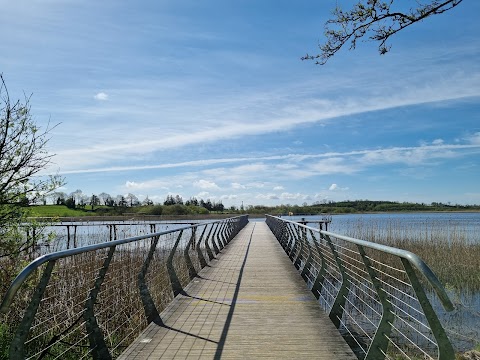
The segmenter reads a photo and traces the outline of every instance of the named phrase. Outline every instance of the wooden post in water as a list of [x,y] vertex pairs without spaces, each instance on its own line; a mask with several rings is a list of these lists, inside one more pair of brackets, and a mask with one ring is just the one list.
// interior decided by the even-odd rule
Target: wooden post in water
[[68,225],[66,225],[67,231],[67,249],[71,248],[70,247],[70,226]]

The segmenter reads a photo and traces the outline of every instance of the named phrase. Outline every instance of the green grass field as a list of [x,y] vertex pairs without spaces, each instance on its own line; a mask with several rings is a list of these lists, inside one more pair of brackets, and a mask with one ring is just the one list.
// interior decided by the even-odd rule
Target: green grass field
[[[29,207],[31,214],[31,216],[36,217],[71,217],[90,216],[99,215],[92,211],[90,205],[85,206],[85,209],[70,209],[63,205],[37,205],[35,206],[31,206]],[[95,208],[100,208],[99,206]]]

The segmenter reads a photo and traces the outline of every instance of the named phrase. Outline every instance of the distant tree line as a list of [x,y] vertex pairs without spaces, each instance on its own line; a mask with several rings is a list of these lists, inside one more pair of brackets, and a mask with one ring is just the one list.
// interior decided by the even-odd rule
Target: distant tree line
[[385,201],[357,200],[338,201],[330,201],[316,202],[311,205],[304,204],[302,205],[280,205],[272,209],[264,206],[255,206],[247,209],[247,212],[252,213],[270,211],[271,213],[284,214],[291,212],[295,214],[314,214],[323,213],[336,214],[378,212],[419,212],[442,211],[476,211],[480,210],[480,205],[463,205],[437,202],[433,202],[429,204],[420,203]]
[[175,205],[196,206],[203,207],[209,211],[224,212],[224,206],[222,202],[218,202],[212,201],[208,198],[205,202],[203,199],[198,200],[195,196],[191,198],[184,203],[182,197],[178,195],[174,196],[169,194],[163,204],[164,206]]
[[[54,192],[45,196],[29,202],[28,200],[23,203],[24,206],[35,205],[43,205],[52,204],[65,206],[70,209],[79,209],[104,214],[119,214],[127,212],[135,212],[154,215],[169,214],[199,214],[213,212],[224,212],[225,208],[221,201],[215,201],[200,199],[193,197],[188,200],[184,201],[180,195],[167,195],[166,199],[161,203],[155,204],[148,196],[141,202],[136,195],[132,194],[111,196],[110,194],[103,192],[98,195],[94,194],[90,196],[84,194],[80,188],[68,194],[60,191]],[[233,206],[230,210],[237,210]]]
[[[47,204],[47,199],[49,198],[51,204],[64,205],[72,209],[85,209],[87,205],[90,205],[93,211],[96,207],[134,207],[142,205],[153,205],[153,203],[147,196],[143,202],[139,201],[138,197],[133,194],[129,193],[126,195],[111,196],[110,194],[103,192],[97,195],[95,194],[89,196],[83,193],[82,190],[78,189],[69,194],[62,192],[55,192],[41,199],[41,204]],[[35,204],[39,205],[38,200]]]
[[[118,195],[114,196],[104,192],[88,196],[78,189],[69,194],[62,192],[55,192],[42,199],[33,203],[38,205],[47,203],[66,206],[71,209],[79,209],[104,215],[130,213],[136,213],[150,215],[178,215],[218,213],[225,213],[238,214],[242,213],[257,214],[275,214],[279,215],[292,213],[296,215],[307,214],[318,214],[322,213],[339,214],[376,212],[455,211],[480,211],[480,205],[465,205],[437,202],[433,202],[429,204],[421,203],[364,200],[328,201],[316,202],[312,204],[303,203],[302,205],[290,204],[284,204],[273,206],[260,205],[236,206],[225,207],[221,201],[204,200],[192,197],[185,201],[180,195],[169,194],[162,203],[154,203],[148,196],[141,202],[135,194]],[[23,205],[28,205],[28,200]]]

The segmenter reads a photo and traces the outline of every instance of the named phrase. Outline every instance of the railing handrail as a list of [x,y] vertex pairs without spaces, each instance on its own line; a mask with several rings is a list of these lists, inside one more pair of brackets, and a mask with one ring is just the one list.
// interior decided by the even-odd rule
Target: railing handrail
[[448,296],[445,289],[433,272],[423,260],[417,255],[409,251],[389,246],[354,238],[307,226],[297,222],[266,214],[266,217],[270,217],[308,229],[329,236],[334,236],[335,238],[383,252],[406,259],[426,278],[439,298],[443,306],[446,311],[453,311],[455,308]]
[[[39,268],[44,263],[79,254],[111,247],[134,242],[146,239],[164,235],[200,226],[207,226],[219,222],[225,221],[226,219],[221,220],[207,221],[183,227],[160,232],[151,233],[144,235],[109,241],[97,244],[88,245],[71,249],[63,250],[50,253],[40,256],[31,262],[15,277],[3,298],[0,308],[0,314],[6,314],[16,294],[22,285],[32,272]],[[232,220],[243,216],[235,216],[237,217],[226,218]]]
[[454,307],[441,283],[422,259],[412,252],[351,237],[308,226],[305,218],[298,222],[267,215],[266,220],[268,225],[320,304],[328,314],[334,325],[353,346],[359,359],[374,360],[387,357],[388,353],[398,353],[410,358],[407,354],[422,354],[429,358],[433,358],[429,353],[436,352],[439,360],[449,360],[454,358],[454,350],[417,273],[421,273],[437,295],[445,310],[452,311]]

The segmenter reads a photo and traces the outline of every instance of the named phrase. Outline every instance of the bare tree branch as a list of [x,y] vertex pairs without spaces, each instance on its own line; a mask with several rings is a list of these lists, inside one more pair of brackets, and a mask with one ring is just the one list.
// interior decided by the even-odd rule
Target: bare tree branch
[[49,125],[43,130],[38,127],[32,117],[29,103],[30,97],[25,96],[23,104],[20,100],[12,103],[2,74],[0,74],[0,258],[6,255],[17,254],[30,245],[28,238],[22,238],[18,227],[26,224],[26,206],[32,200],[49,193],[62,184],[64,180],[58,176],[52,176],[48,177],[38,176],[40,171],[46,168],[50,163],[53,155],[48,154],[46,147],[49,140],[50,131],[54,128]]
[[372,41],[379,42],[378,50],[381,55],[386,54],[390,49],[386,42],[394,35],[404,29],[433,15],[441,14],[459,5],[464,0],[447,0],[441,1],[435,0],[431,0],[427,3],[416,1],[416,7],[412,8],[408,11],[397,11],[393,9],[395,0],[384,1],[376,0],[361,0],[349,10],[345,11],[338,6],[333,11],[334,18],[327,21],[325,25],[325,35],[327,39],[326,43],[319,45],[320,53],[315,55],[311,55],[307,54],[300,59],[305,60],[314,60],[316,64],[323,65],[343,47],[346,43],[350,43],[350,50],[355,49],[357,45],[357,40],[365,37]]

